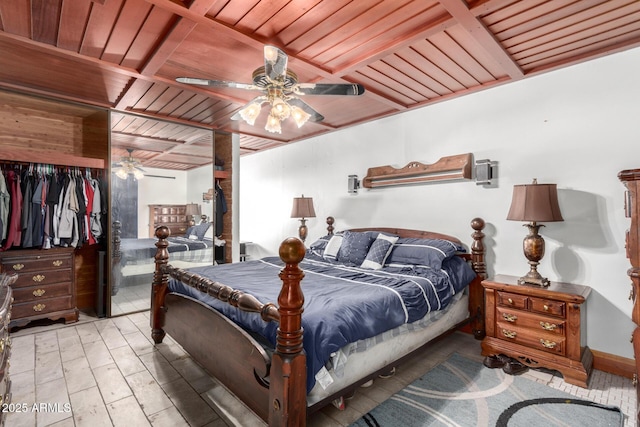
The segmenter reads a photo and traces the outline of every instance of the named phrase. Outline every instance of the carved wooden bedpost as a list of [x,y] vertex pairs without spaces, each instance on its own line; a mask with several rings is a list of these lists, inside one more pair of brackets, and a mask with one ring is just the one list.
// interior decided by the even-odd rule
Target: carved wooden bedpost
[[[476,231],[472,234],[473,242],[471,248],[471,254],[472,268],[477,272],[479,282],[487,278],[485,258],[485,249],[483,239],[485,235],[482,231],[485,226],[485,221],[481,218],[474,218],[471,222],[471,227]],[[470,307],[471,325],[472,331],[476,339],[481,339],[485,336],[484,313],[484,289],[478,282],[471,290],[470,300],[474,302],[472,307]]]
[[303,350],[303,340],[302,317],[304,298],[300,283],[304,275],[298,265],[304,257],[305,251],[304,243],[296,238],[288,238],[280,245],[279,254],[285,265],[279,276],[282,280],[283,284],[278,300],[280,320],[276,341],[276,350],[273,356],[270,376],[269,409],[269,426],[301,426],[306,424],[306,356]]
[[164,301],[168,285],[168,274],[164,273],[163,268],[168,264],[169,254],[167,248],[169,244],[167,239],[170,235],[170,230],[165,226],[160,226],[155,231],[155,235],[158,240],[155,244],[157,248],[155,256],[155,269],[152,290],[150,319],[152,331],[152,338],[156,344],[161,343],[165,335],[164,326]]

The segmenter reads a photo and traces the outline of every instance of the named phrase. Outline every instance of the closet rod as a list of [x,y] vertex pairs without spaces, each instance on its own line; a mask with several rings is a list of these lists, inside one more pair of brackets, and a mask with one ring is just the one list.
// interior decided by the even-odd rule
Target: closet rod
[[68,154],[49,151],[38,151],[30,149],[21,149],[0,147],[0,160],[28,163],[36,163],[49,164],[57,166],[88,167],[98,169],[105,169],[105,160],[101,159],[84,157]]

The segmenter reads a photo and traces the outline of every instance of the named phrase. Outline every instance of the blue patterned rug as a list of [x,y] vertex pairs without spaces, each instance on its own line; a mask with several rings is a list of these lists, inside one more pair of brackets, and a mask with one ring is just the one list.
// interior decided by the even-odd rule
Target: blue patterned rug
[[427,373],[356,421],[352,426],[379,427],[455,426],[468,427],[472,426],[525,427],[546,426],[623,426],[624,416],[619,408],[578,399],[573,396],[520,376],[507,375],[500,369],[485,368],[482,363],[470,360],[454,353],[449,359],[433,368]]

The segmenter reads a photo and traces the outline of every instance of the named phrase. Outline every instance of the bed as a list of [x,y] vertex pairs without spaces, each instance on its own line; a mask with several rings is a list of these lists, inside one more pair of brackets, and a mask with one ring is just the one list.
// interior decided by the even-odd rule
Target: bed
[[484,220],[477,218],[471,221],[473,241],[468,252],[456,237],[426,231],[386,228],[353,229],[333,234],[332,218],[328,235],[307,247],[297,238],[289,238],[280,245],[279,256],[241,263],[184,270],[169,264],[168,228],[156,229],[157,245],[151,307],[152,339],[159,344],[167,333],[196,360],[269,425],[305,426],[307,416],[380,374],[386,373],[424,346],[449,332],[465,327],[479,339],[484,336],[483,293],[480,282],[486,275],[483,238]]
[[[152,280],[155,267],[156,238],[120,238],[120,224],[117,220],[113,225],[113,248],[114,246],[112,296],[116,295],[121,288],[129,286],[148,285]],[[186,268],[213,264],[215,255],[216,242],[212,232],[211,223],[207,222],[192,227],[188,227],[185,233],[168,237],[168,251],[171,255],[173,265],[177,267]]]

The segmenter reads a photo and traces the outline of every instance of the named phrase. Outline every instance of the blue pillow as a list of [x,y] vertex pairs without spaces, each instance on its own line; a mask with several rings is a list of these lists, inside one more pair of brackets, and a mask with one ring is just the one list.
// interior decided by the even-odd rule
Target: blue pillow
[[193,229],[194,231],[195,226],[190,226],[192,227],[188,227],[188,228],[184,236],[184,237],[188,238],[191,234],[194,234]]
[[374,240],[374,238],[370,233],[345,231],[343,234],[343,240],[337,255],[337,260],[342,263],[361,266],[366,257],[370,247]]
[[402,238],[396,242],[392,251],[387,260],[387,264],[413,265],[430,267],[436,269],[441,269],[442,261],[452,256],[457,252],[463,252],[466,250],[461,246],[451,241],[440,239]]
[[371,245],[366,257],[361,266],[363,268],[365,268],[377,270],[383,268],[386,260],[393,248],[394,243],[398,240],[398,236],[391,236],[380,233]]
[[194,226],[189,235],[193,235],[197,236],[198,240],[203,240],[205,234],[211,225],[211,223],[209,222],[204,222],[195,226]]

